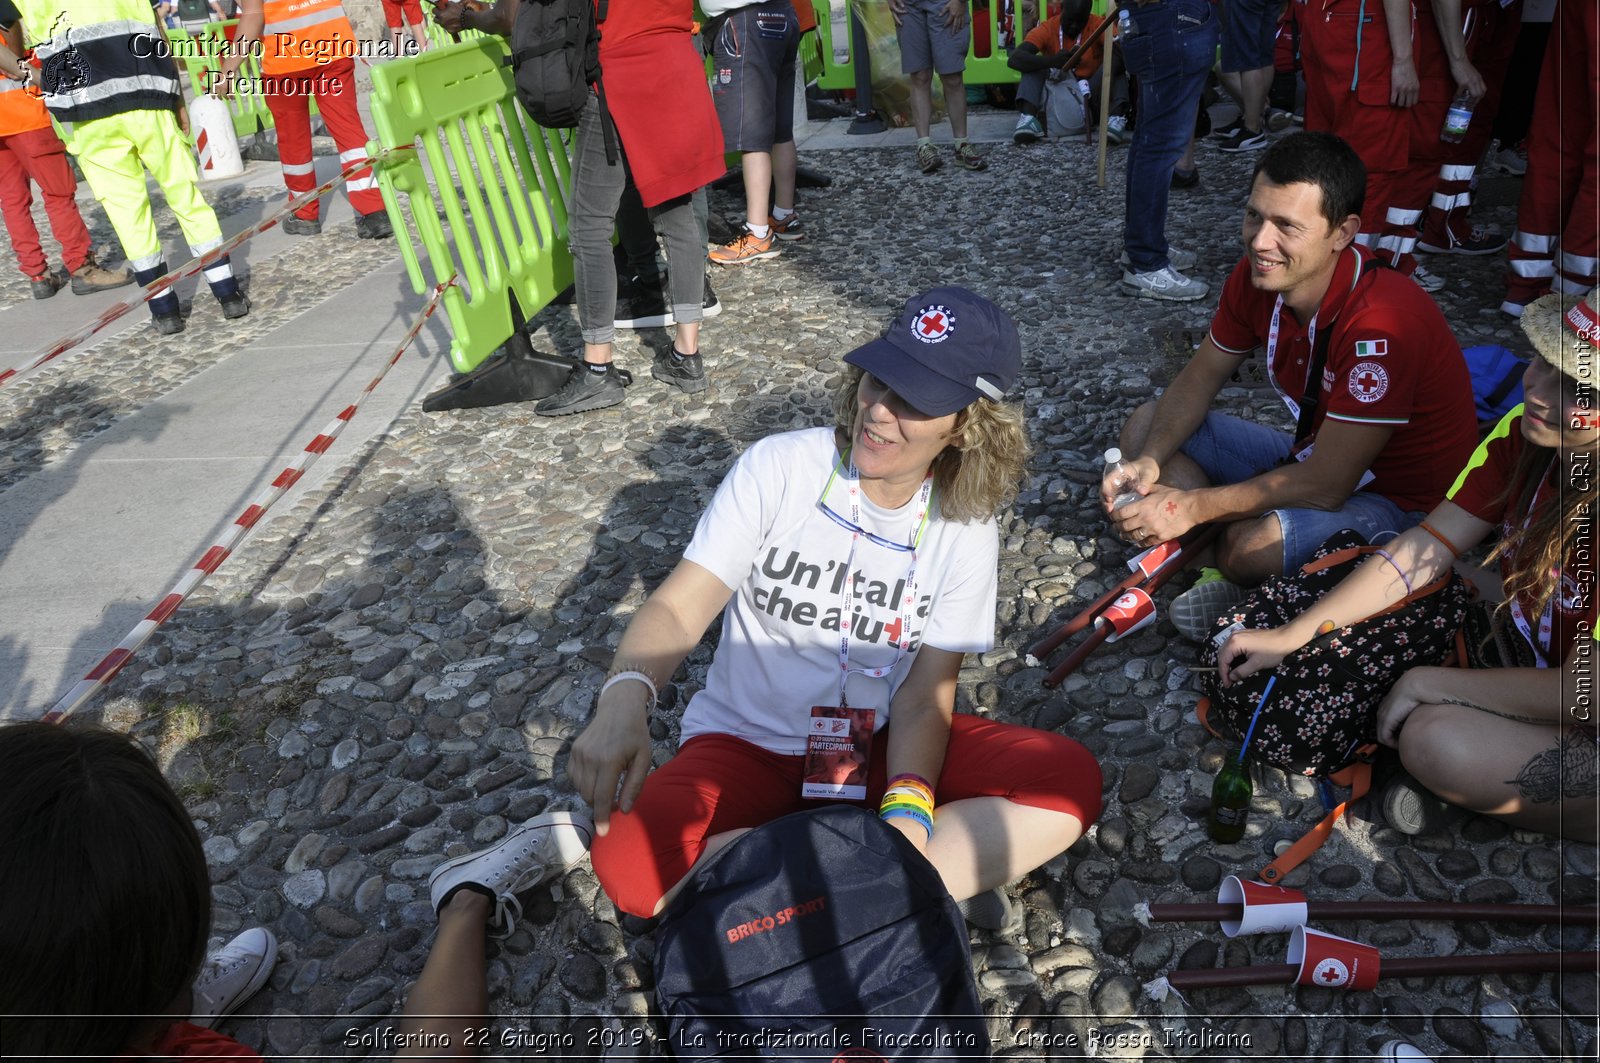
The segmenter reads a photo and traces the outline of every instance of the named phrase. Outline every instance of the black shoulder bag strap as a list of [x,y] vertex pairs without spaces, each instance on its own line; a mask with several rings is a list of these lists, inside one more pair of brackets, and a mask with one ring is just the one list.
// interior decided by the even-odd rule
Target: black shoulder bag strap
[[[1330,322],[1329,327],[1320,329],[1313,345],[1311,363],[1306,380],[1306,388],[1299,405],[1299,415],[1289,462],[1294,460],[1293,455],[1305,447],[1312,439],[1317,405],[1320,401],[1323,371],[1328,357],[1332,328]],[[1376,269],[1387,268],[1378,258],[1372,257],[1363,261],[1357,283]]]

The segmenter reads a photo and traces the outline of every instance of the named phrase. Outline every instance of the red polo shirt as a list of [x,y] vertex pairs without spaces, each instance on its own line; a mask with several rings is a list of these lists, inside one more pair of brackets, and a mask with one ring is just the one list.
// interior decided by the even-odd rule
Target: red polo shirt
[[[1354,244],[1342,254],[1315,320],[1317,330],[1329,329],[1329,347],[1313,429],[1318,431],[1326,417],[1354,423],[1394,426],[1393,435],[1370,469],[1375,478],[1365,489],[1380,493],[1407,511],[1429,511],[1439,502],[1476,445],[1477,429],[1470,377],[1459,347],[1435,302],[1408,277],[1381,267],[1361,273],[1361,264],[1371,255]],[[1248,259],[1243,257],[1227,279],[1210,331],[1211,340],[1224,352],[1244,357],[1258,347],[1269,350],[1269,373],[1280,396],[1295,405],[1305,393],[1312,350],[1307,327],[1286,307],[1281,308],[1275,349],[1270,339],[1277,295],[1252,286]]]

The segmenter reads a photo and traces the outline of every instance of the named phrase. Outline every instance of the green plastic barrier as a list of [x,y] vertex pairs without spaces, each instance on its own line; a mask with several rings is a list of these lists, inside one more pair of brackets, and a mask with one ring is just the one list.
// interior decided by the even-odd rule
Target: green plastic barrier
[[[1013,84],[1020,80],[1020,73],[1007,66],[1008,52],[1000,47],[998,19],[1002,0],[990,0],[989,6],[973,6],[973,30],[963,79],[968,85]],[[854,62],[849,35],[848,9],[855,0],[845,0],[847,17],[844,23],[844,39],[841,43],[843,59],[834,52],[830,0],[812,0],[818,21],[817,34],[818,52],[815,59],[820,69],[814,76],[808,64],[808,79],[814,79],[819,88],[827,90],[853,90],[855,86]],[[980,58],[976,53],[976,46],[987,24],[990,55]],[[1104,16],[1108,9],[1107,0],[1093,0],[1091,12]],[[1024,34],[1018,32],[1015,37],[1019,42]],[[1020,11],[1013,16],[1020,21]]]
[[[182,29],[167,29],[167,36],[188,77],[194,96],[203,95],[208,80],[207,73],[220,69],[222,53],[231,38],[231,29],[237,25],[237,20],[207,23],[197,37]],[[236,134],[242,137],[273,127],[274,121],[262,95],[256,88],[261,74],[259,58],[253,56],[246,59],[240,69],[240,77],[248,80],[238,83],[232,96],[227,100]]]
[[[988,6],[974,6],[972,10],[973,30],[964,75],[965,83],[971,85],[1016,84],[1021,75],[1007,65],[1008,54],[999,44],[998,20],[1000,0],[993,0]],[[849,36],[848,8],[854,0],[846,0],[847,16],[843,25],[842,58],[835,54],[830,0],[813,0],[818,24],[817,30],[820,52],[821,71],[816,80],[818,87],[827,90],[855,89],[854,61]],[[990,55],[981,57],[976,54],[976,45],[987,26]]]
[[[507,339],[515,326],[513,298],[524,319],[535,314],[573,281],[565,197],[571,178],[568,131],[545,130],[535,125],[516,102],[504,38],[485,36],[372,67],[371,111],[378,137],[368,148],[375,157],[384,149],[404,149],[377,160],[375,169],[412,287],[419,295],[454,276],[460,279],[440,299],[452,331],[451,360],[457,371],[470,372]],[[410,233],[409,217],[427,258],[426,272]]]

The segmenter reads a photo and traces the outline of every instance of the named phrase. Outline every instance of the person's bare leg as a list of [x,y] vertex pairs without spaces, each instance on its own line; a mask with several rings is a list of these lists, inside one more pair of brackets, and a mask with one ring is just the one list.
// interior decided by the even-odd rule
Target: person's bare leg
[[918,71],[908,75],[912,121],[918,139],[929,137],[930,133],[932,106],[931,95],[932,69]]
[[701,853],[686,875],[666,891],[652,913],[652,917],[661,913],[679,893],[693,875],[695,870],[719,851],[749,832],[750,828],[741,828],[708,837]]
[[1081,835],[1085,826],[1075,817],[1065,813],[1016,803],[999,796],[960,800],[939,806],[937,827],[925,854],[938,871],[953,898],[960,901],[1013,881],[1068,849]]
[[430,42],[426,34],[425,27],[420,23],[414,23],[410,25],[410,30],[416,42],[419,54],[427,50],[430,46]]
[[401,27],[390,27],[390,36],[391,52],[393,56],[398,57],[403,54],[402,50],[403,30]]
[[1224,525],[1223,533],[1214,547],[1214,559],[1207,562],[1220,570],[1229,581],[1245,586],[1257,586],[1268,577],[1283,574],[1283,543],[1282,528],[1276,514],[1268,513],[1259,517],[1243,519]]
[[1187,174],[1192,173],[1195,169],[1195,137],[1191,134],[1183,154],[1175,165],[1175,171]]
[[402,1037],[398,1057],[471,1058],[480,1055],[475,1041],[489,1014],[486,968],[486,928],[495,902],[488,896],[470,889],[458,889],[441,908],[437,933],[423,969],[409,995],[398,1024]]
[[698,353],[698,338],[701,322],[682,322],[674,325],[674,345],[679,354],[689,355]]
[[958,140],[967,138],[968,131],[966,94],[962,74],[958,73],[940,75],[948,117],[950,122],[953,137]]
[[1595,844],[1597,749],[1592,735],[1580,729],[1514,721],[1488,712],[1457,705],[1419,705],[1403,723],[1398,746],[1404,766],[1422,785],[1448,802],[1525,827]]
[[771,155],[774,206],[785,209],[793,209],[795,205],[795,195],[797,160],[796,144],[793,140],[773,145]]
[[1274,70],[1271,66],[1242,72],[1239,76],[1241,83],[1241,108],[1246,127],[1253,133],[1260,133],[1263,128],[1266,104],[1273,77]]
[[592,364],[609,364],[613,359],[613,343],[595,344],[585,342],[583,360]]
[[[766,226],[771,216],[771,198],[775,164],[776,146],[773,153],[748,151],[743,154],[741,162],[744,188],[746,199],[746,215],[747,223],[754,226]],[[790,180],[790,201],[787,205],[792,207],[793,193],[793,175],[791,169]],[[790,147],[792,157],[793,147],[791,142]]]

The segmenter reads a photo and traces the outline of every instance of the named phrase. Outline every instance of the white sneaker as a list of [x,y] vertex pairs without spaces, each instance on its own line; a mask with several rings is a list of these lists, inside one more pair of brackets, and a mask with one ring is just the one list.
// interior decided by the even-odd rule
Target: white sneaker
[[1120,145],[1126,142],[1130,137],[1127,131],[1127,117],[1120,115],[1111,115],[1107,120],[1107,139],[1109,144]]
[[277,959],[278,944],[271,932],[263,928],[254,928],[243,932],[218,951],[207,958],[193,984],[192,1014],[189,1021],[198,1026],[211,1029],[263,986],[269,977]]
[[1438,292],[1446,286],[1445,278],[1434,273],[1419,265],[1413,270],[1412,278],[1423,291],[1430,293]]
[[1380,1063],[1432,1063],[1432,1059],[1409,1042],[1398,1040],[1386,1041],[1379,1049],[1376,1059]]
[[[1185,271],[1193,268],[1197,262],[1197,257],[1196,253],[1169,244],[1167,255],[1171,268],[1180,271]],[[1131,272],[1131,258],[1127,252],[1123,251],[1119,258],[1119,262],[1125,274]]]
[[1024,114],[1019,116],[1013,135],[1014,142],[1020,145],[1035,143],[1044,137],[1044,129],[1036,116]]
[[1141,297],[1172,301],[1191,301],[1205,298],[1209,290],[1208,285],[1203,281],[1187,277],[1169,265],[1164,269],[1143,273],[1123,272],[1121,284],[1136,291]]
[[455,888],[471,884],[493,895],[496,903],[489,923],[491,935],[501,939],[511,934],[522,911],[515,894],[543,882],[554,881],[586,856],[594,834],[593,822],[584,813],[552,812],[535,817],[506,836],[497,845],[444,862],[429,877],[430,900],[436,912]]

